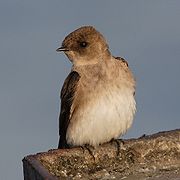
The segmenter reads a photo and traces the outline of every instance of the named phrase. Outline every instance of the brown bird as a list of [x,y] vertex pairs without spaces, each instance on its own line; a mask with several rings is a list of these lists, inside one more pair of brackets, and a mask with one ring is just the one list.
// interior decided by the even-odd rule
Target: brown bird
[[73,146],[81,146],[85,144],[95,146],[117,138],[122,135],[131,127],[136,109],[136,103],[134,98],[135,90],[135,81],[126,61],[122,58],[118,57],[116,58],[111,55],[108,45],[104,37],[94,27],[88,26],[84,26],[70,33],[64,40],[61,47],[56,50],[59,51],[63,51],[67,56],[73,65],[70,73],[65,81],[61,91],[61,108],[59,120],[59,131],[60,139],[58,148],[65,148]]

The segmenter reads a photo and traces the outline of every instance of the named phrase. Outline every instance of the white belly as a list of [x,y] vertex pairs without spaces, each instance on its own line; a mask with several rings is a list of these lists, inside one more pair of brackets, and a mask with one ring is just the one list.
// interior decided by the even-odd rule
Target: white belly
[[75,113],[72,117],[68,128],[66,137],[68,144],[74,145],[78,145],[89,144],[95,146],[109,141],[113,138],[117,138],[121,135],[125,133],[132,124],[133,118],[136,108],[136,104],[132,93],[129,89],[125,89],[121,90],[115,88],[115,90],[107,90],[102,93],[97,93],[96,98],[93,97],[93,100],[89,100],[85,106]]

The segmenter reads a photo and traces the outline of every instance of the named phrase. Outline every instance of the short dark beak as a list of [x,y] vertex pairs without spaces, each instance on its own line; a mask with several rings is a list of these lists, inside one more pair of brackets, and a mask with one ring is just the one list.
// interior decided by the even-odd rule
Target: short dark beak
[[68,49],[64,47],[61,47],[55,50],[58,52],[65,51],[70,51]]

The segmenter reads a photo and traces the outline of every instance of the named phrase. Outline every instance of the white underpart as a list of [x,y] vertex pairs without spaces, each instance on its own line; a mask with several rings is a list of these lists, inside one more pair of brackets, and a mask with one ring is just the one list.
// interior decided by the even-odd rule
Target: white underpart
[[135,102],[132,90],[127,88],[120,89],[116,87],[112,88],[112,86],[105,89],[104,92],[98,92],[94,91],[93,93],[97,93],[96,98],[90,99],[89,100],[84,108],[74,114],[73,115],[68,128],[66,137],[68,144],[74,145],[78,145],[89,144],[95,146],[109,141],[113,138],[117,138],[124,133],[131,127],[133,119],[136,109],[136,102]]

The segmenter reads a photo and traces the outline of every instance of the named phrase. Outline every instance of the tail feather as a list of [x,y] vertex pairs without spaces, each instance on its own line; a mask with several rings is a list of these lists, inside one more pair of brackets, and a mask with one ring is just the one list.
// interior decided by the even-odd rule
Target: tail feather
[[65,149],[70,147],[67,143],[66,138],[60,137],[59,140],[58,149]]

